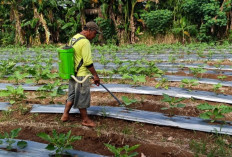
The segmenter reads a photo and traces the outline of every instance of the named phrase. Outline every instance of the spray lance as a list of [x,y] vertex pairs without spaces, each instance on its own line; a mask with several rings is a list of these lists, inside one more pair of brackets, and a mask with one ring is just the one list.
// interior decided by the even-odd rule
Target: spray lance
[[[67,46],[67,45],[63,47],[58,49],[58,54],[59,62],[58,60],[59,72],[59,76],[63,79],[69,79],[73,78],[77,83],[81,83],[85,82],[88,77],[91,77],[93,80],[93,76],[89,75],[88,75],[82,80],[78,80],[75,76],[74,56],[74,52],[75,52],[74,48],[71,46]],[[119,104],[122,105],[122,104],[117,97],[113,95],[113,93],[108,90],[104,85],[100,83],[100,84],[106,91],[110,93]],[[82,66],[79,63],[78,67]],[[82,63],[83,65],[83,62]]]

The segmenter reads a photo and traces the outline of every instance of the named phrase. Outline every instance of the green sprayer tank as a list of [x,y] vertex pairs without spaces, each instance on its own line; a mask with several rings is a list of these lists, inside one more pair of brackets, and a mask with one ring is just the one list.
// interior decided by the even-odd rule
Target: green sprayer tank
[[63,48],[58,48],[59,64],[59,76],[63,79],[70,79],[72,74],[73,76],[75,72],[74,69],[74,52],[75,52],[74,48],[66,45],[67,46],[61,47]]

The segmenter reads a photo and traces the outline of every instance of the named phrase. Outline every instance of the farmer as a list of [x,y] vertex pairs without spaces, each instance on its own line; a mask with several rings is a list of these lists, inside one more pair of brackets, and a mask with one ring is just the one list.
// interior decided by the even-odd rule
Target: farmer
[[[77,74],[76,75],[78,80],[83,80],[83,78],[91,72],[93,76],[94,82],[98,87],[100,83],[100,80],[96,71],[93,64],[91,53],[91,47],[89,39],[90,40],[91,40],[95,37],[97,33],[101,33],[97,24],[96,23],[91,21],[91,22],[86,23],[86,24],[81,32],[75,35],[70,41],[70,45],[72,45],[76,40],[77,42],[72,46],[75,50],[74,61],[75,59],[75,70]],[[68,97],[66,101],[64,112],[61,118],[62,122],[68,121],[69,117],[69,112],[72,106],[79,109],[82,120],[82,125],[92,127],[96,126],[94,122],[88,117],[87,112],[87,108],[90,107],[90,88],[89,77],[85,82],[81,84],[76,82],[72,79],[69,80],[69,86]],[[81,61],[83,58],[83,62],[82,66],[79,65]],[[80,66],[79,70],[77,72],[78,66]],[[77,41],[78,37],[80,40]],[[79,38],[82,37],[82,39]]]

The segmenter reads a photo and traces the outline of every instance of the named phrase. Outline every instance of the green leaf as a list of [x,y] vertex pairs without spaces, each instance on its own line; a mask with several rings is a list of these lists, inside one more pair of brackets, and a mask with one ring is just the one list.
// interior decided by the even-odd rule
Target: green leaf
[[127,148],[128,153],[130,151],[132,151],[136,149],[141,145],[138,144],[133,146],[131,146],[128,150]]
[[13,104],[17,101],[11,100],[9,100],[11,101],[8,103]]
[[182,108],[186,106],[185,104],[177,104],[178,109],[179,108]]
[[54,145],[52,144],[48,144],[45,148],[45,149],[50,150],[51,150],[51,151],[56,149]]
[[20,149],[26,148],[24,147],[27,147],[27,142],[25,141],[19,141],[18,140],[17,145]]
[[51,138],[48,134],[44,133],[38,133],[37,136],[49,142],[51,141]]
[[19,133],[21,130],[21,128],[16,128],[18,129],[11,130],[11,138],[13,138],[17,137]]
[[4,141],[0,140],[0,144],[3,144],[3,142]]
[[210,110],[215,108],[213,106],[208,104],[209,103],[204,103],[199,105],[198,104],[197,109],[202,110]]
[[170,108],[167,107],[162,107],[161,110],[166,110]]
[[210,119],[210,116],[206,113],[201,113],[199,117],[203,119]]

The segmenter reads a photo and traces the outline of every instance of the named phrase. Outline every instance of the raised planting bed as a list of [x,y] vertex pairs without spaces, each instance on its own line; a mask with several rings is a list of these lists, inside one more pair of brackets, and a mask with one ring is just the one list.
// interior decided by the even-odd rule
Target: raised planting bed
[[[223,125],[224,123],[218,125],[208,123],[211,121],[207,120],[208,121],[204,120],[195,117],[179,116],[168,117],[161,113],[144,111],[138,110],[132,110],[127,108],[121,107],[97,106],[93,106],[89,108],[88,109],[88,114],[114,118],[132,121],[145,123],[158,125],[176,127],[178,128],[194,130],[208,132],[212,132],[222,134],[232,135],[232,122],[228,122],[227,121],[225,125]],[[43,106],[45,105],[34,104],[31,113],[63,113],[64,109],[64,105],[49,105]],[[70,113],[79,113],[79,109],[71,109]]]

